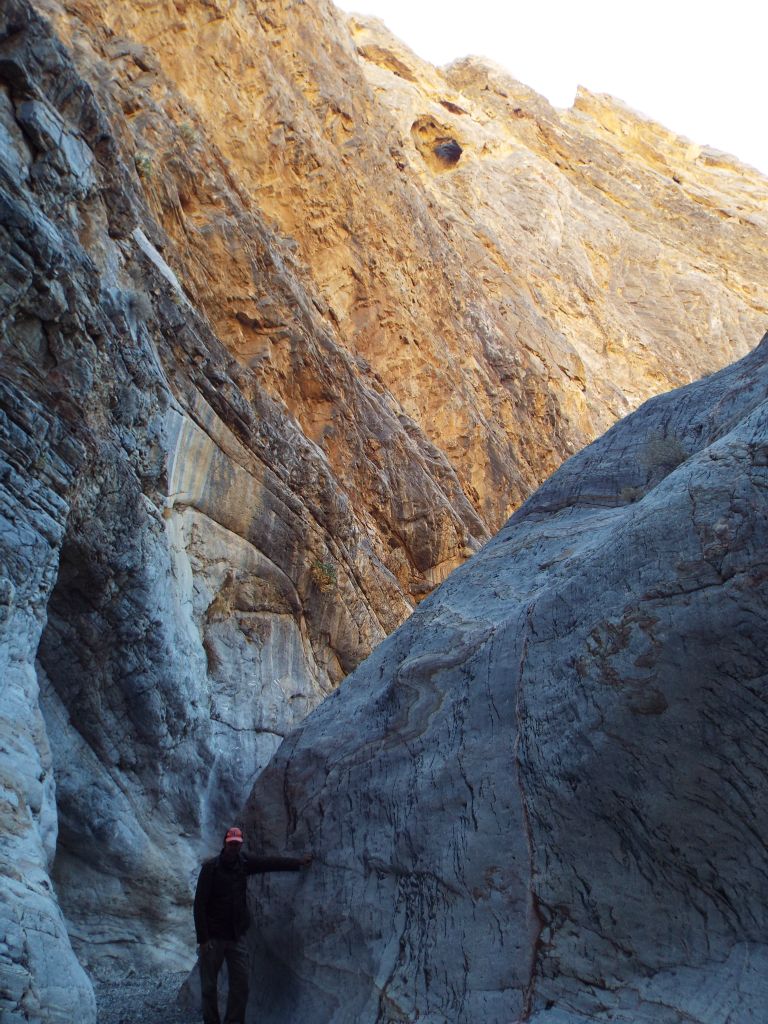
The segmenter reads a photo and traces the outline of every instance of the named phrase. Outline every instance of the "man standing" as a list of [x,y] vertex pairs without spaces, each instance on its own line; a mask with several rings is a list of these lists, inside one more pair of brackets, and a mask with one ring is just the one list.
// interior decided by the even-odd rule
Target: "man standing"
[[248,955],[245,937],[249,922],[247,906],[247,879],[249,875],[274,871],[296,871],[311,862],[311,856],[299,858],[249,856],[242,852],[243,838],[240,828],[230,828],[226,834],[221,853],[203,864],[199,875],[194,902],[194,918],[198,944],[204,1024],[219,1024],[217,981],[222,964],[226,959],[229,976],[229,986],[225,1024],[243,1024],[248,994]]

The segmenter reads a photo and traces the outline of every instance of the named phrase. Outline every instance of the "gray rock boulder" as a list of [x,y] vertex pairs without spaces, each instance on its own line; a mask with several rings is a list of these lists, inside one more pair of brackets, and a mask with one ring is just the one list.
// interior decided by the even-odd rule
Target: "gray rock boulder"
[[588,1020],[648,1024],[748,1022],[762,1020],[768,1001],[767,821],[765,812],[768,718],[768,339],[749,357],[712,377],[648,403],[562,467],[479,554],[457,571],[285,742],[255,787],[247,813],[253,844],[312,848],[316,861],[300,882],[266,878],[254,894],[257,917],[253,1021],[352,1024],[403,1022],[582,1024]]

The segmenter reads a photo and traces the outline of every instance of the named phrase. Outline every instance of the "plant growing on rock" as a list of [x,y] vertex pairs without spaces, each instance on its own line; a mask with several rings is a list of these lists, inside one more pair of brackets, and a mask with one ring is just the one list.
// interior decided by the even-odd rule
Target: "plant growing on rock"
[[673,436],[667,436],[660,433],[654,433],[648,440],[642,453],[642,462],[649,470],[662,469],[670,472],[688,459],[689,453],[679,440]]
[[146,180],[151,178],[154,174],[154,168],[152,158],[149,153],[143,152],[137,154],[134,158],[134,162],[137,172],[142,179]]
[[194,145],[199,139],[199,135],[193,124],[189,121],[184,121],[179,126],[179,133],[185,142],[190,145]]
[[320,591],[324,593],[334,590],[337,585],[338,580],[336,567],[333,563],[320,560],[317,560],[312,564],[311,575],[313,581]]
[[620,498],[626,503],[633,503],[641,499],[645,492],[642,487],[624,486],[620,492]]

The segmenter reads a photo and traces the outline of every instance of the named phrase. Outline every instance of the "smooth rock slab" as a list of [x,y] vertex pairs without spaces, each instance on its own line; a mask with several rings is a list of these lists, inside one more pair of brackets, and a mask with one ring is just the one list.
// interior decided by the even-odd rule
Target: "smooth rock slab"
[[459,1022],[575,1024],[590,1020],[656,1024],[754,1022],[765,1012],[766,904],[768,837],[764,812],[768,674],[768,341],[748,357],[709,379],[650,402],[562,468],[476,557],[456,572],[285,742],[256,786],[248,811],[252,842],[312,847],[316,860],[297,891],[280,879],[265,879],[258,895],[254,1019],[263,1022]]

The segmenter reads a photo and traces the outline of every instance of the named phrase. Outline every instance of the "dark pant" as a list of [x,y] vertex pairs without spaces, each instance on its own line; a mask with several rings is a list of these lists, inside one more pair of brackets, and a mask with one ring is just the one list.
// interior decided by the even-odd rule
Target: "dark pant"
[[248,993],[248,953],[245,936],[236,941],[213,939],[208,942],[199,957],[203,1018],[204,1024],[220,1024],[217,996],[217,981],[222,964],[226,960],[229,980],[227,1005],[224,1024],[244,1024],[244,1020]]

